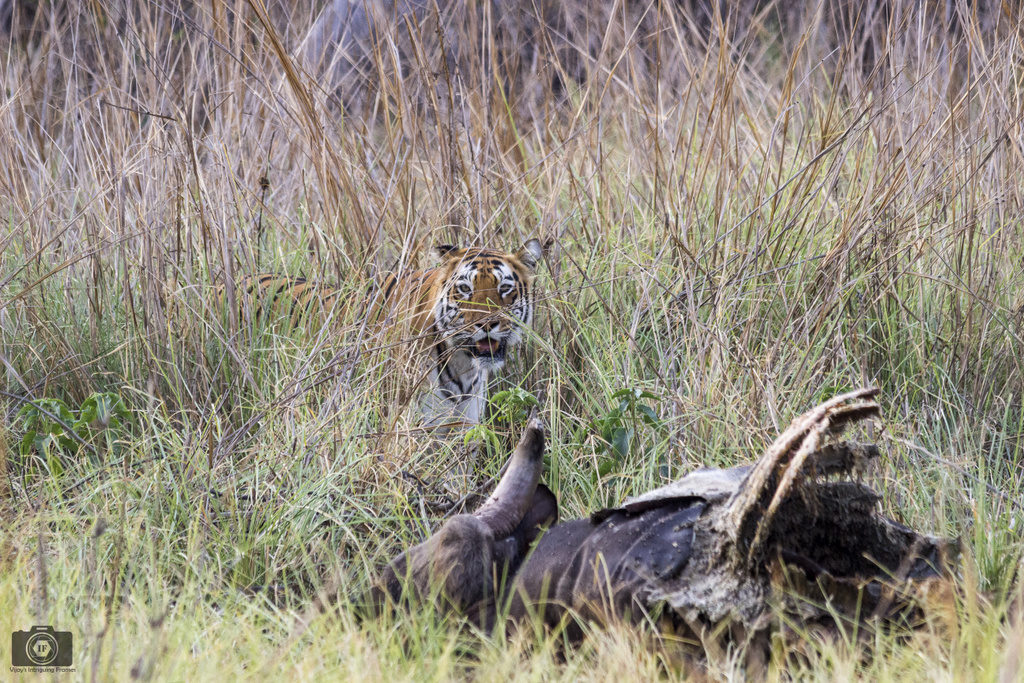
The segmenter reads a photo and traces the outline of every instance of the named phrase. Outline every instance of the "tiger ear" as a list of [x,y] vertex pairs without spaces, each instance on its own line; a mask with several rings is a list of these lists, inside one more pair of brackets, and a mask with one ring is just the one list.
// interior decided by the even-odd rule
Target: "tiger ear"
[[532,271],[535,270],[538,263],[543,255],[543,247],[541,243],[538,239],[534,238],[527,241],[519,250],[516,254],[517,259]]
[[445,258],[451,254],[451,252],[458,250],[458,247],[448,244],[439,244],[434,246],[434,250],[438,257]]

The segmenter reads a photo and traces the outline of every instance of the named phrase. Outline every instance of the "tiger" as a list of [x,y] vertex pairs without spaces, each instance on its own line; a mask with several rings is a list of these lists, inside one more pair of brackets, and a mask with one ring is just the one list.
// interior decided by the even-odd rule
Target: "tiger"
[[[514,253],[479,247],[462,248],[448,244],[434,247],[440,263],[431,269],[386,274],[370,289],[367,318],[376,322],[408,321],[412,337],[424,345],[428,356],[427,385],[418,400],[420,426],[437,428],[479,424],[484,420],[490,378],[505,365],[510,350],[521,344],[534,319],[536,301],[533,287],[536,271],[544,251],[540,240],[529,239]],[[235,281],[236,303],[252,306],[253,316],[267,316],[271,310],[293,327],[312,317],[340,316],[336,310],[342,290],[297,277],[258,272]]]

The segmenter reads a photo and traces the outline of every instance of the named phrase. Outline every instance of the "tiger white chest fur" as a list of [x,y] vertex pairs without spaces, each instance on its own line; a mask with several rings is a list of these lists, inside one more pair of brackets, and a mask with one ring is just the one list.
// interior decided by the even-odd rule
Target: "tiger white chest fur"
[[478,424],[483,420],[486,410],[490,373],[486,370],[476,366],[470,356],[463,352],[457,352],[445,362],[437,353],[432,352],[432,363],[429,372],[431,390],[422,395],[419,405],[422,426],[432,427],[461,424],[466,425]]

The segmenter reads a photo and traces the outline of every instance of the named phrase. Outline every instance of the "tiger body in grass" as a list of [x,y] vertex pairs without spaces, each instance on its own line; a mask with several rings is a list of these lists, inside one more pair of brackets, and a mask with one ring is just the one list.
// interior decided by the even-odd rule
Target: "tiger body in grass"
[[[543,250],[539,241],[531,238],[514,254],[486,248],[459,248],[447,245],[436,247],[442,263],[431,269],[388,274],[369,294],[368,318],[380,324],[408,324],[408,334],[427,354],[426,386],[419,396],[420,424],[428,428],[480,423],[484,417],[489,379],[504,366],[508,352],[523,341],[525,329],[532,324],[536,307],[532,281]],[[341,291],[300,278],[262,273],[236,280],[235,296],[251,303],[257,317],[269,309],[293,326],[310,319],[328,322],[331,317],[343,317],[336,308]]]

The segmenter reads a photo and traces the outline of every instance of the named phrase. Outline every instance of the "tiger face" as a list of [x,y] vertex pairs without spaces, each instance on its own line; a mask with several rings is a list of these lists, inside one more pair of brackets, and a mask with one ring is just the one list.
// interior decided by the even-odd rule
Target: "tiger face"
[[480,248],[457,248],[445,245],[437,248],[445,262],[438,270],[445,276],[432,313],[435,329],[450,354],[462,352],[470,356],[475,367],[488,372],[496,371],[504,365],[508,350],[523,340],[523,328],[532,324],[534,309],[532,282],[537,264],[543,253],[539,240],[530,239],[515,254]]

